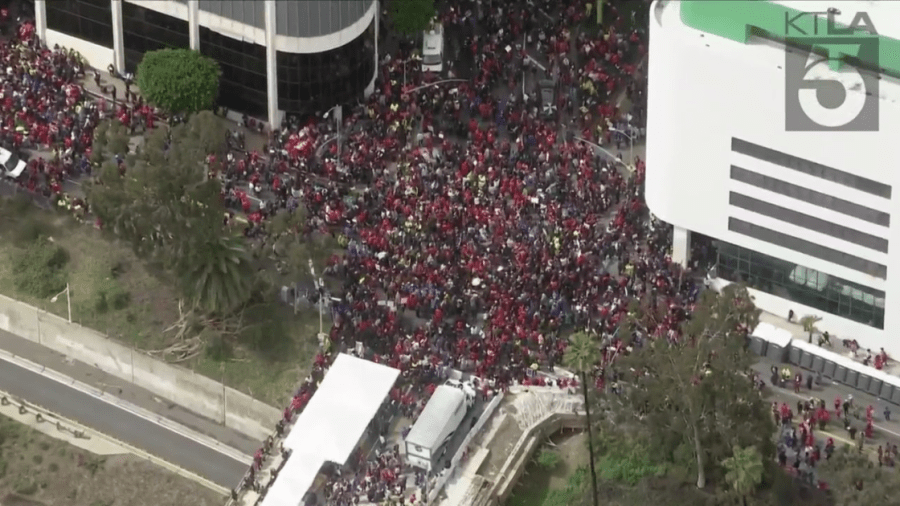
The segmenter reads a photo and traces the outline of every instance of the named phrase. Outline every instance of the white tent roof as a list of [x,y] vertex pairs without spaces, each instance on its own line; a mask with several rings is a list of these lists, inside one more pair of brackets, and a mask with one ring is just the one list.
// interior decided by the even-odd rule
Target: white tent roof
[[313,483],[322,465],[327,461],[343,465],[351,455],[367,427],[389,393],[399,375],[399,370],[341,353],[330,368],[315,394],[298,418],[284,442],[284,447],[293,451],[260,506],[298,506]]

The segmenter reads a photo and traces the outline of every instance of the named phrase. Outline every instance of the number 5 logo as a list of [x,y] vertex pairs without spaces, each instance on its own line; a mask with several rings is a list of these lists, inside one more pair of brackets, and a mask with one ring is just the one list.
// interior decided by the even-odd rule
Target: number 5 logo
[[[828,64],[837,59],[821,56],[810,51],[800,56],[790,53],[786,54],[785,123],[786,131],[877,131],[879,126],[878,76],[867,72],[863,72],[849,65],[843,66],[838,79],[834,70],[828,70]],[[829,38],[803,39],[804,44],[832,48],[847,47],[845,54],[856,54],[861,61],[877,62],[877,39],[873,37],[862,38],[833,37]],[[822,78],[810,78],[817,71]]]

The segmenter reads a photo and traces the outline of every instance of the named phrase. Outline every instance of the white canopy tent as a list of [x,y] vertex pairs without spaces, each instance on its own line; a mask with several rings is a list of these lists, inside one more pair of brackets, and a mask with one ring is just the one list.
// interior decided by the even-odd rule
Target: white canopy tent
[[329,462],[344,465],[355,449],[357,444],[398,378],[400,371],[346,354],[340,354],[332,365],[313,397],[300,415],[283,443],[292,453],[262,501],[261,506],[299,506],[324,463]]

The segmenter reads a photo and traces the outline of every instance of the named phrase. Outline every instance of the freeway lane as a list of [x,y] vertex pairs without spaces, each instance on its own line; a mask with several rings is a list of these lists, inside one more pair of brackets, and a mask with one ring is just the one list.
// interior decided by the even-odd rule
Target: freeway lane
[[0,361],[0,389],[25,401],[82,424],[205,478],[228,489],[236,487],[249,466],[210,448],[113,405],[7,361]]

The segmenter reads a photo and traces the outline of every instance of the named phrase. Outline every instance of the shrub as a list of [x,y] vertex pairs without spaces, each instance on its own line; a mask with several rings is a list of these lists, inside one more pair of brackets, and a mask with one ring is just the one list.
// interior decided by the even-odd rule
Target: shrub
[[109,304],[106,292],[101,290],[96,296],[94,303],[94,309],[96,313],[101,314],[105,314],[109,309]]
[[137,84],[143,96],[152,104],[172,113],[188,114],[211,109],[214,105],[218,95],[220,71],[219,64],[213,59],[203,56],[199,52],[185,49],[164,49],[145,53],[137,70]]
[[561,459],[558,451],[548,448],[542,448],[536,459],[536,463],[542,468],[548,470],[552,470],[559,466]]
[[15,492],[20,495],[27,496],[32,495],[36,493],[38,489],[38,483],[34,481],[30,481],[26,483],[20,482],[17,486]]
[[36,217],[29,216],[17,225],[15,230],[14,239],[21,244],[29,244],[37,241],[42,237],[48,237],[52,235],[53,227]]
[[125,290],[120,287],[116,287],[109,295],[109,299],[114,310],[121,310],[125,308],[130,304],[131,300],[131,294]]
[[59,469],[59,465],[56,463],[54,462],[49,464],[48,469],[51,472],[57,472]]
[[66,275],[64,268],[69,260],[68,252],[60,246],[44,239],[31,244],[14,258],[14,283],[17,289],[32,296],[40,298],[50,297],[65,289],[66,283]]
[[38,454],[34,454],[36,455],[33,455],[32,460],[34,463],[35,464],[39,465],[43,462],[43,458],[42,455]]

